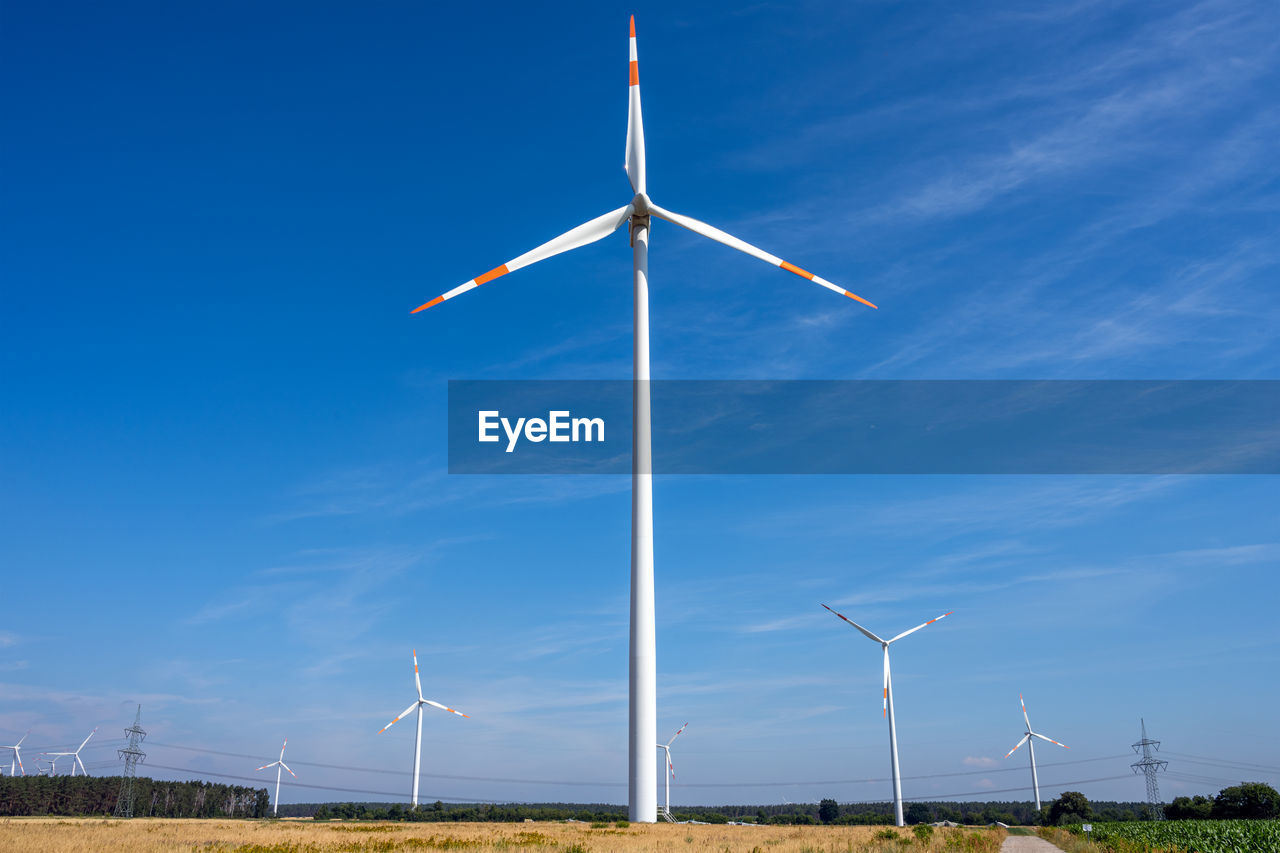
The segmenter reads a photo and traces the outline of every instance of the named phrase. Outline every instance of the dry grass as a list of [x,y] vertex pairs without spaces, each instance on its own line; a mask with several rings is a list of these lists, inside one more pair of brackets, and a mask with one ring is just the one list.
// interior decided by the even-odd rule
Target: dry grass
[[308,820],[258,821],[146,819],[125,820],[26,818],[0,820],[0,851],[41,851],[45,853],[159,853],[164,850],[197,853],[388,853],[441,850],[564,853],[607,853],[611,851],[679,851],[683,853],[938,853],[996,853],[1006,833],[1001,830],[940,829],[924,844],[908,830],[897,830],[893,839],[884,837],[885,829],[874,827],[847,827],[635,825],[597,829],[584,824],[550,823],[523,824],[317,823]]

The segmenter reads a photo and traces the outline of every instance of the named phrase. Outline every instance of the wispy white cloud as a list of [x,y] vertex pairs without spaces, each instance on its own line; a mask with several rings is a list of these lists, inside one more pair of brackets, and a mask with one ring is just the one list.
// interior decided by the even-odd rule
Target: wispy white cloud
[[[275,524],[342,516],[377,516],[395,518],[419,514],[447,505],[465,502],[472,506],[502,506],[516,504],[554,504],[589,499],[630,489],[629,477],[622,476],[448,475],[444,460],[434,459],[412,463],[396,462],[334,470],[300,486],[284,502],[292,505],[265,517],[265,524]],[[474,540],[469,538],[445,537],[436,542],[438,548]]]

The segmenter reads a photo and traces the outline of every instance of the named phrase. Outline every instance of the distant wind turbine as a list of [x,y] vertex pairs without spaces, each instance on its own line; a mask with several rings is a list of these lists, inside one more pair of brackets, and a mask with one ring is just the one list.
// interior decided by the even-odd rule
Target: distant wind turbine
[[418,699],[377,733],[381,734],[412,711],[417,709],[417,725],[415,741],[412,786],[411,804],[416,807],[418,802],[422,728],[422,709],[425,704],[462,717],[469,717],[468,715],[434,701],[423,698],[415,649],[413,654],[415,681]]
[[85,739],[75,751],[71,752],[49,752],[43,754],[51,758],[62,757],[73,757],[71,776],[75,776],[76,765],[78,764],[84,776],[88,774],[80,757],[79,753],[93,736],[99,728],[96,727]]
[[[521,268],[602,239],[628,223],[633,254],[633,416],[629,719],[629,818],[636,822],[655,822],[657,810],[655,765],[648,751],[657,740],[656,641],[654,585],[648,289],[648,250],[651,216],[658,217],[799,276],[836,293],[875,308],[872,303],[839,286],[706,223],[659,207],[647,195],[646,157],[638,72],[638,58],[634,16],[630,22],[629,105],[624,166],[634,195],[629,204],[591,220],[418,306],[412,313],[428,309]],[[529,212],[537,213],[536,202]]]
[[889,653],[890,644],[942,619],[955,611],[950,611],[887,640],[881,638],[824,604],[822,606],[856,629],[868,638],[880,644],[883,649],[883,690],[884,714],[887,718],[890,738],[892,779],[894,799],[895,820],[896,826],[904,826],[903,808],[900,779],[898,751],[896,735]]
[[658,749],[664,750],[666,762],[665,783],[666,797],[662,817],[669,822],[674,822],[670,808],[670,782],[674,775],[674,768],[671,756],[671,745],[688,726],[687,721],[673,736],[666,744],[657,744]]
[[20,746],[31,731],[29,729],[16,744],[8,746],[0,746],[0,749],[6,749],[11,750],[11,765],[9,773],[11,777],[15,775],[15,763],[18,770],[25,776],[25,768],[23,767],[20,755]]
[[1021,740],[1006,755],[1006,759],[1025,743],[1028,745],[1035,802],[1037,811],[1041,809],[1041,801],[1038,786],[1037,770],[1035,760],[1033,738],[1038,738],[1064,748],[1070,748],[1065,745],[1032,730],[1029,723],[1025,702],[1020,693],[1020,702],[1026,726],[1026,732]]
[[287,737],[282,744],[279,760],[256,769],[259,771],[266,769],[272,766],[277,766],[277,778],[273,808],[273,816],[278,815],[278,805],[281,776],[281,769],[289,772],[297,779],[296,775],[283,761],[283,757],[287,743]]

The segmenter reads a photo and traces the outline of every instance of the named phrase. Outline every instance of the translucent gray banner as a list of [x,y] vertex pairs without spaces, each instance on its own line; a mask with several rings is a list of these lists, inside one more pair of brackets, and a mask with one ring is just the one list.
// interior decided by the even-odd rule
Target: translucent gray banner
[[[1280,474],[1280,381],[662,381],[651,381],[653,474]],[[630,474],[632,381],[462,381],[449,381],[449,472],[459,474]]]

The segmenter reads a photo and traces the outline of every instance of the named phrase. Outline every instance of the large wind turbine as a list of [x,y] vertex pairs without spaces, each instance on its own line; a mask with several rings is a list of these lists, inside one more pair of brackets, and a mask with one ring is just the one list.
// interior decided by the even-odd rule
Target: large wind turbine
[[89,775],[86,770],[80,757],[79,753],[93,736],[99,728],[95,727],[95,729],[90,733],[76,750],[72,752],[48,752],[43,754],[52,758],[68,756],[73,757],[71,776],[75,775],[76,764],[78,764],[83,775]]
[[287,743],[287,737],[282,745],[279,759],[275,762],[256,768],[259,772],[272,766],[277,766],[277,780],[275,792],[275,798],[273,806],[273,816],[278,815],[278,804],[281,776],[281,769],[289,772],[297,779],[296,775],[283,761],[283,757]]
[[1037,771],[1035,761],[1033,738],[1038,738],[1065,748],[1069,747],[1043,735],[1035,732],[1031,729],[1024,701],[1020,693],[1020,702],[1026,726],[1026,731],[1022,739],[1006,755],[1006,759],[1025,743],[1028,745],[1035,802],[1037,811],[1041,810],[1041,803],[1038,785]]
[[822,278],[701,221],[662,208],[652,202],[647,193],[644,136],[638,75],[638,56],[633,15],[630,24],[629,105],[624,167],[635,196],[627,205],[586,222],[552,240],[438,296],[413,310],[415,314],[523,267],[602,239],[628,222],[634,259],[633,412],[629,728],[629,817],[634,822],[656,822],[656,767],[648,750],[657,739],[656,656],[654,589],[648,297],[648,247],[651,216],[661,218],[800,276],[874,308],[874,304]]
[[824,604],[822,606],[856,629],[868,638],[882,646],[883,650],[883,711],[888,721],[891,756],[891,766],[894,800],[895,822],[897,826],[903,826],[904,822],[894,710],[889,654],[889,645],[955,612],[950,611],[887,640],[881,638]]
[[666,769],[664,773],[665,781],[665,804],[661,817],[670,822],[674,822],[670,808],[670,782],[674,775],[674,768],[671,756],[671,745],[688,726],[687,721],[672,737],[666,744],[658,743],[657,748],[665,751]]
[[429,705],[456,715],[469,718],[468,715],[434,701],[423,698],[415,649],[413,654],[415,681],[418,699],[377,733],[381,734],[412,711],[417,709],[417,724],[415,741],[411,801],[412,805],[416,807],[418,803],[419,781],[421,750],[422,724],[422,709],[424,705]]
[[11,758],[10,777],[14,776],[15,763],[18,770],[25,776],[25,768],[23,767],[20,755],[20,746],[29,734],[29,729],[16,744],[8,746],[0,746],[0,749],[6,749],[11,750],[12,754]]

